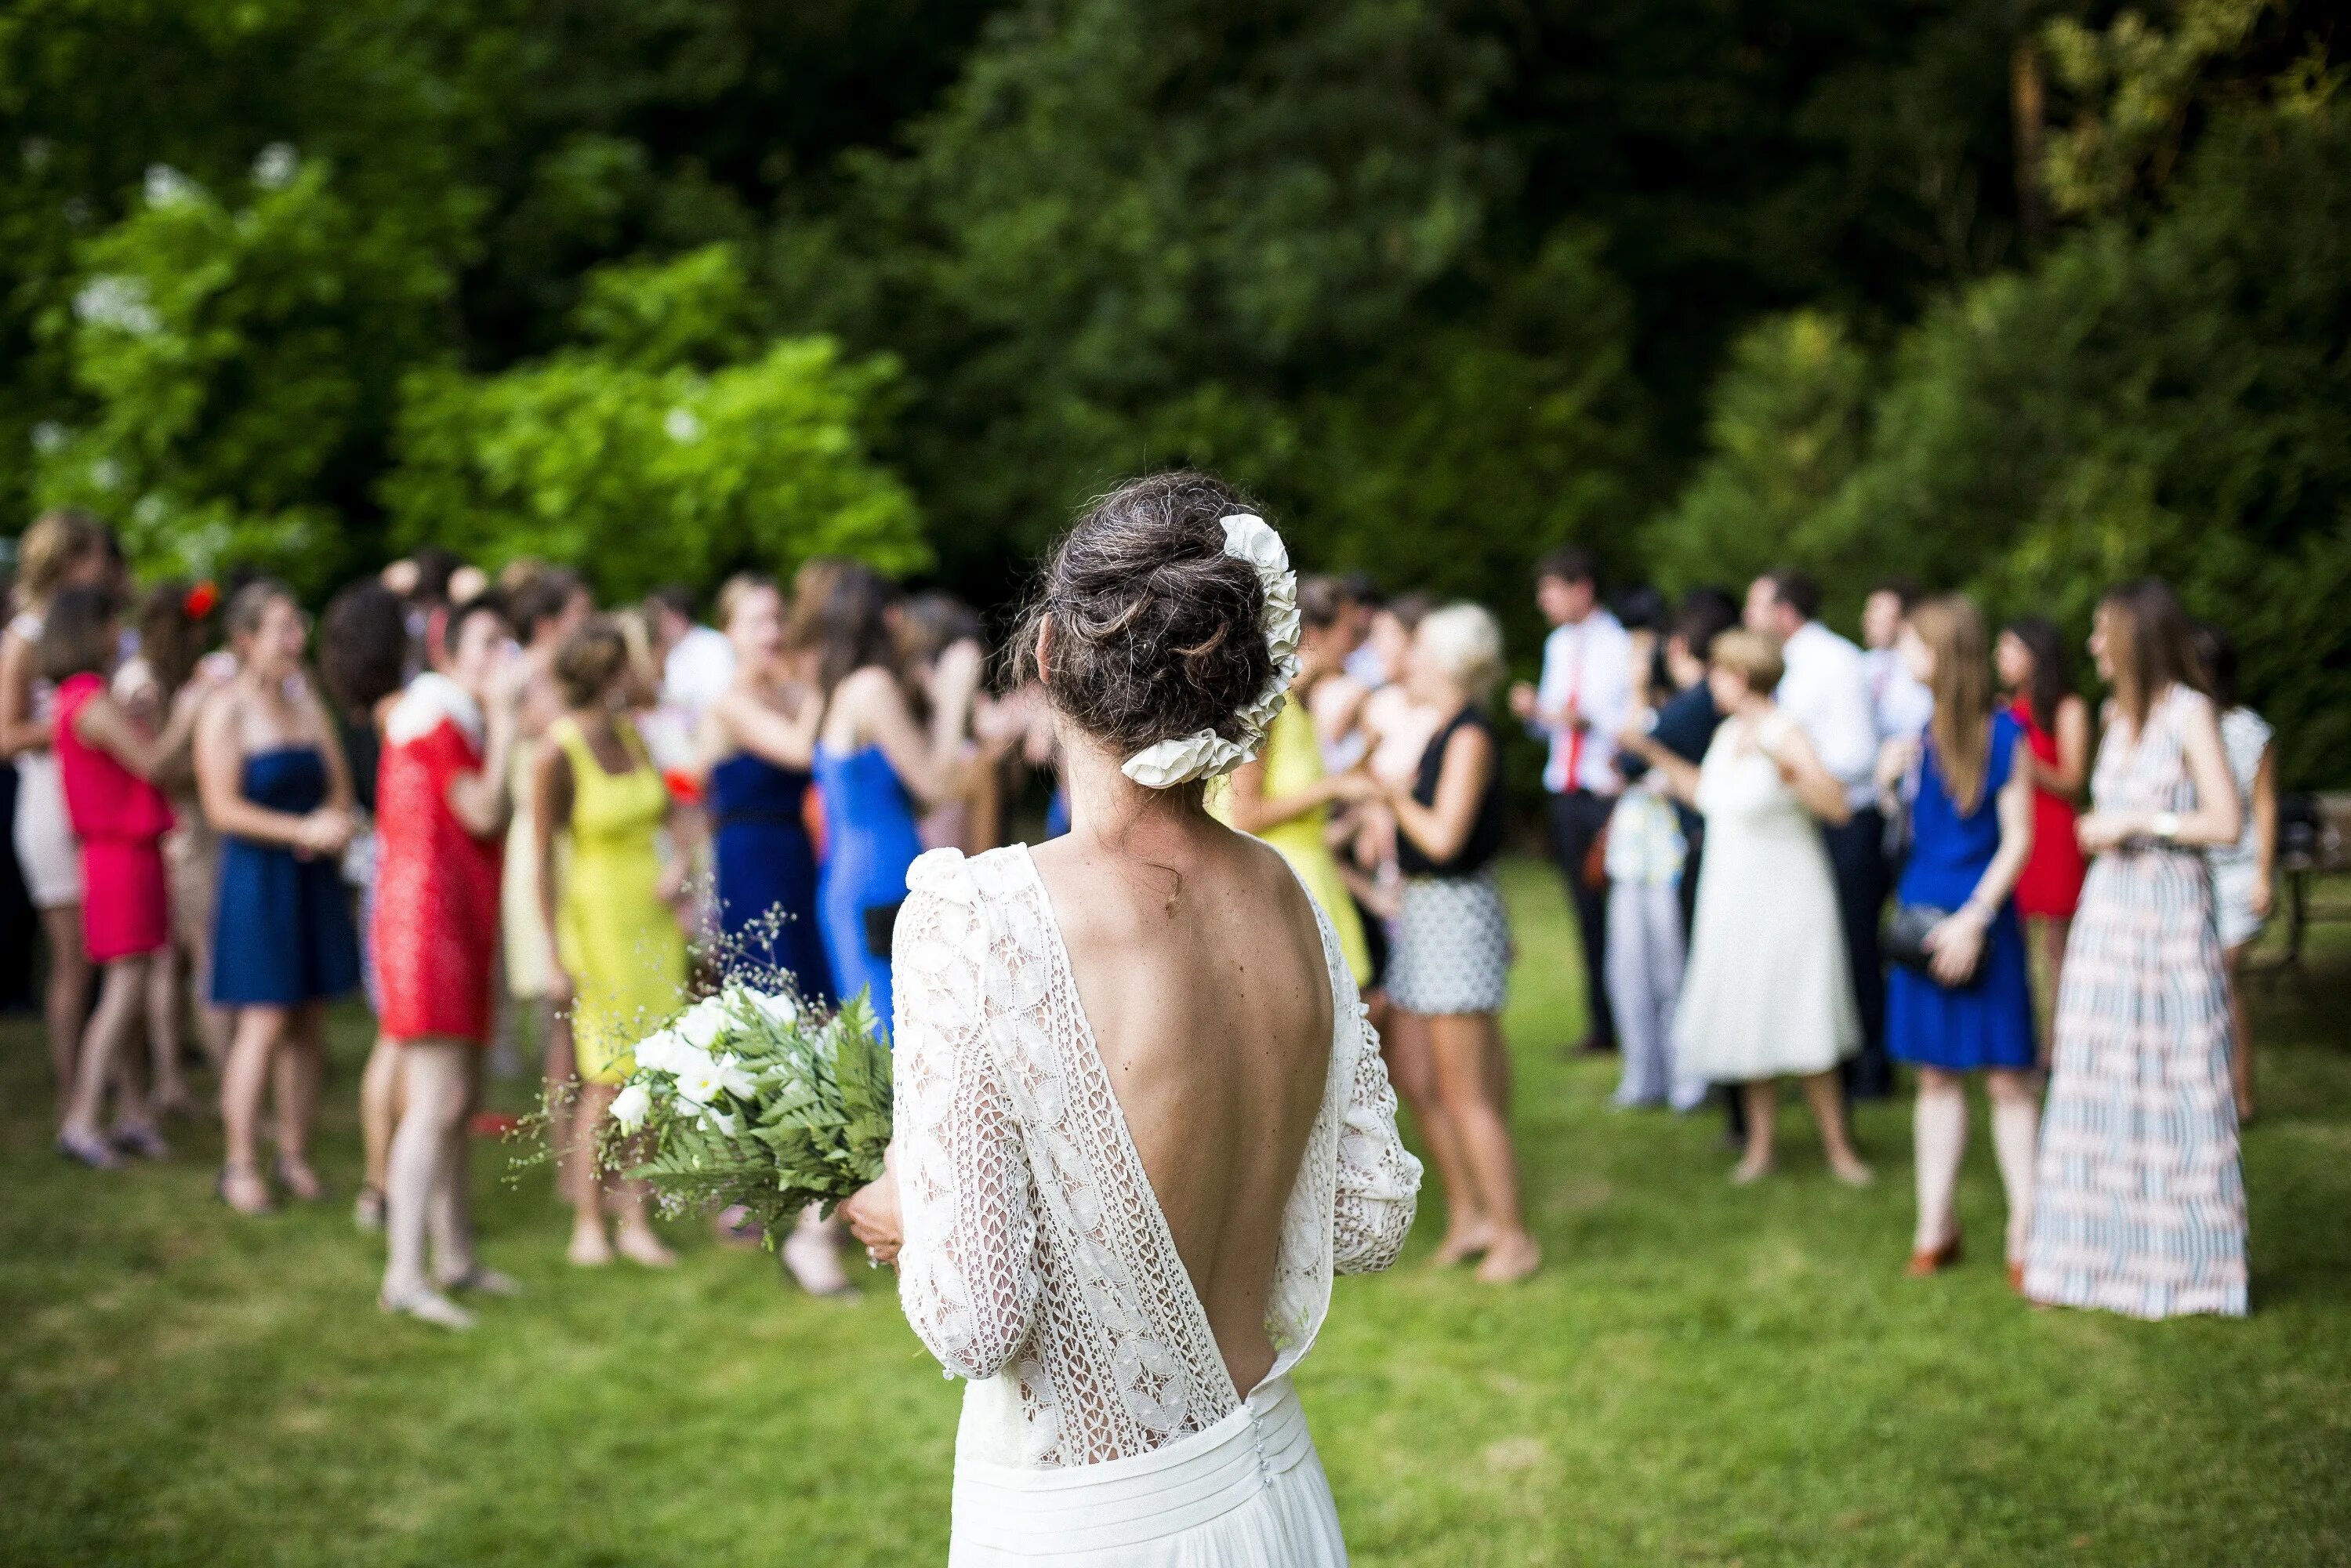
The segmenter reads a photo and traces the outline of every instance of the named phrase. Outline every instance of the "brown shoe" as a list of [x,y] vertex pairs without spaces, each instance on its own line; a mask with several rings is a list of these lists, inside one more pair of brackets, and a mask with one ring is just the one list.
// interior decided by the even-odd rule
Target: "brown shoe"
[[1962,1243],[1959,1232],[1955,1230],[1946,1241],[1934,1249],[1912,1252],[1906,1268],[1906,1273],[1912,1278],[1928,1278],[1958,1263],[1962,1256]]

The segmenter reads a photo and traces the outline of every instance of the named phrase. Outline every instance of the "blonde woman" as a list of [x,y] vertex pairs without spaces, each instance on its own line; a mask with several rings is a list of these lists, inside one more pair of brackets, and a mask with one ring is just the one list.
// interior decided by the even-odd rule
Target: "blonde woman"
[[1480,1229],[1463,1235],[1449,1228],[1442,1259],[1451,1261],[1483,1253],[1477,1277],[1493,1284],[1522,1280],[1540,1267],[1541,1250],[1522,1220],[1518,1165],[1506,1115],[1507,1067],[1499,1023],[1512,953],[1509,919],[1491,870],[1505,836],[1498,737],[1486,706],[1503,671],[1500,631],[1489,611],[1463,602],[1431,612],[1418,625],[1405,665],[1405,685],[1414,703],[1436,715],[1437,725],[1410,785],[1378,784],[1398,827],[1398,861],[1405,878],[1387,983],[1393,1006],[1424,1030],[1433,1057],[1437,1096],[1458,1145],[1459,1187],[1448,1183],[1448,1199],[1467,1187]]
[[93,970],[83,950],[80,865],[53,747],[55,686],[40,674],[37,648],[50,600],[64,589],[103,586],[113,567],[103,529],[94,519],[78,511],[59,510],[44,515],[26,533],[19,549],[16,612],[0,633],[0,754],[14,759],[19,777],[13,840],[27,892],[40,916],[49,963],[43,1007],[60,1115],[69,1096]]
[[1690,956],[1675,1024],[1675,1049],[1684,1070],[1719,1082],[1740,1084],[1748,1118],[1748,1147],[1731,1179],[1745,1186],[1774,1168],[1778,1079],[1798,1077],[1820,1128],[1833,1173],[1847,1185],[1867,1185],[1875,1176],[1850,1145],[1836,1069],[1860,1047],[1861,1032],[1821,826],[1848,820],[1845,785],[1828,773],[1799,725],[1771,700],[1784,668],[1776,641],[1743,628],[1718,636],[1709,655],[1708,682],[1718,710],[1726,716],[1699,766],[1693,766],[1648,737],[1634,736],[1633,746],[1706,821],[1706,850],[1699,880]]

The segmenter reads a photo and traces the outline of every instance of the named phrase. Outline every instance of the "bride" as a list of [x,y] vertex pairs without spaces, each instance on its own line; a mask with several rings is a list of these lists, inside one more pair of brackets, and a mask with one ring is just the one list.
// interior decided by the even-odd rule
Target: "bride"
[[1280,538],[1221,482],[1195,473],[1134,480],[1092,506],[1057,548],[1018,642],[1021,673],[1040,679],[1056,712],[1072,811],[1071,832],[1033,852],[1018,844],[970,859],[939,849],[916,862],[894,936],[897,1131],[886,1176],[843,1207],[877,1261],[896,1261],[908,1320],[948,1372],[969,1379],[957,1440],[950,1563],[957,1568],[1029,1563],[1319,1568],[1345,1562],[1334,1506],[1290,1377],[1326,1315],[1332,1274],[1386,1268],[1410,1228],[1420,1166],[1398,1142],[1391,1087],[1331,925],[1277,853],[1205,814],[1202,783],[1254,755],[1295,671],[1296,589]]

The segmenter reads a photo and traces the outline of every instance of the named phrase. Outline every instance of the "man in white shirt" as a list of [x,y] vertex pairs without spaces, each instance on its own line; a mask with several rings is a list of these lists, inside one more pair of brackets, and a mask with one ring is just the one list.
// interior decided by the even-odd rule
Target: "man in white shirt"
[[1599,606],[1595,569],[1588,552],[1567,548],[1549,554],[1537,566],[1535,592],[1539,609],[1553,629],[1546,639],[1540,685],[1517,684],[1510,695],[1514,714],[1550,746],[1543,784],[1550,794],[1551,845],[1577,914],[1584,964],[1589,1030],[1579,1049],[1589,1051],[1614,1051],[1617,1042],[1605,985],[1606,878],[1586,875],[1593,846],[1604,830],[1623,781],[1615,768],[1615,740],[1632,712],[1631,639],[1614,615]]
[[1748,626],[1782,638],[1785,672],[1774,695],[1780,706],[1802,727],[1826,771],[1844,784],[1853,814],[1844,826],[1824,829],[1864,1038],[1860,1054],[1847,1065],[1846,1085],[1856,1099],[1885,1098],[1892,1091],[1892,1071],[1884,1044],[1885,980],[1879,947],[1879,925],[1891,881],[1883,846],[1885,822],[1876,802],[1874,772],[1881,738],[1861,649],[1819,622],[1820,586],[1808,573],[1782,570],[1754,580],[1744,610]]
[[680,585],[664,585],[650,593],[644,606],[655,653],[663,667],[662,706],[695,720],[724,695],[734,675],[734,657],[731,644],[720,631],[695,622],[691,593]]
[[1900,629],[1918,594],[1917,584],[1906,579],[1890,579],[1881,582],[1865,600],[1861,624],[1864,668],[1881,738],[1917,739],[1932,723],[1933,694],[1911,675],[1895,650]]

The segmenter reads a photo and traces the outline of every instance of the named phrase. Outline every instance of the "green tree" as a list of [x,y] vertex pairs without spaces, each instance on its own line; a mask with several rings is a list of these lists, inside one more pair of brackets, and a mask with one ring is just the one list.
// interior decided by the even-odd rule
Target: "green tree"
[[609,596],[632,596],[669,579],[705,581],[741,567],[786,571],[813,554],[850,554],[897,573],[922,570],[932,559],[912,495],[872,454],[872,436],[888,404],[896,368],[884,358],[845,362],[830,339],[808,338],[752,344],[742,334],[748,308],[741,269],[721,246],[660,267],[624,267],[591,276],[579,316],[583,343],[487,377],[443,367],[414,372],[405,387],[395,446],[399,461],[383,491],[400,541],[443,544],[494,565],[522,555],[575,563]]

